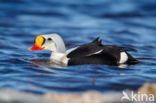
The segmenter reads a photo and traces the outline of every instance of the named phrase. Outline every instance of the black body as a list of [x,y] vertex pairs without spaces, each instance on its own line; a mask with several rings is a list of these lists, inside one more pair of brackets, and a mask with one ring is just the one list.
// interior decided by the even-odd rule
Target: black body
[[93,42],[79,46],[79,47],[72,51],[66,56],[69,58],[70,58],[68,64],[69,65],[74,65],[91,64],[98,64],[115,65],[119,65],[120,55],[120,53],[124,51],[128,56],[128,60],[123,64],[134,64],[138,62],[136,59],[135,59],[122,48],[120,47],[109,45],[102,45],[101,43],[102,41],[100,40],[99,42],[99,38],[96,38]]

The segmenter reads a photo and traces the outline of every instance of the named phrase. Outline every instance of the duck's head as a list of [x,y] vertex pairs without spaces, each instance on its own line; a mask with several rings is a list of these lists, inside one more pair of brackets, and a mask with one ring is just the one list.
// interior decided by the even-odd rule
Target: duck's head
[[37,50],[45,50],[43,49],[48,50],[55,52],[65,53],[66,49],[65,51],[65,45],[62,39],[58,34],[55,33],[53,34],[39,35],[35,37],[34,44],[31,48],[29,48],[30,51]]

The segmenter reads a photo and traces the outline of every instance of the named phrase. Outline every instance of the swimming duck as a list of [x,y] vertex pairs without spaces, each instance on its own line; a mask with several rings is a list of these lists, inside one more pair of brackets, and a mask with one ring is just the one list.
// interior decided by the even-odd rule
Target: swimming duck
[[99,37],[92,41],[92,42],[75,47],[70,49],[66,51],[65,45],[63,40],[58,34],[54,33],[55,34],[40,35],[36,36],[35,39],[34,45],[30,48],[29,49],[30,51],[37,50],[48,50],[52,51],[52,53],[50,59],[51,60],[57,62],[63,63],[66,65],[74,65],[93,64],[97,64],[114,65],[129,64],[133,64],[137,63],[137,60],[134,58],[121,47],[110,45],[104,45],[102,44],[102,40],[99,40]]

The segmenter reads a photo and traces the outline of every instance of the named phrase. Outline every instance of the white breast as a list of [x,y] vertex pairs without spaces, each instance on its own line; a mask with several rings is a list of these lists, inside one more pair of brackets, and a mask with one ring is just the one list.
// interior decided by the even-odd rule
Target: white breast
[[63,63],[66,65],[68,64],[69,58],[66,57],[66,54],[63,53],[53,52],[51,55],[50,59],[54,62],[58,62]]
[[122,64],[124,63],[128,60],[128,56],[125,52],[121,52],[120,55],[120,59],[119,63]]

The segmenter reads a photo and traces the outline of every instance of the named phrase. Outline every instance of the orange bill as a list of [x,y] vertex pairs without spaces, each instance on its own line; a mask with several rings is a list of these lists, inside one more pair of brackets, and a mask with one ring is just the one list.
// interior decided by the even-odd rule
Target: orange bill
[[43,50],[45,48],[41,46],[43,45],[41,44],[43,44],[45,40],[44,37],[43,37],[39,35],[37,36],[36,36],[34,45],[30,48],[28,49],[29,51],[36,50]]

